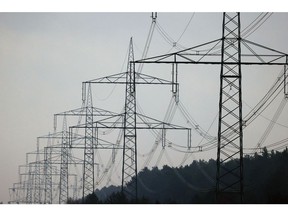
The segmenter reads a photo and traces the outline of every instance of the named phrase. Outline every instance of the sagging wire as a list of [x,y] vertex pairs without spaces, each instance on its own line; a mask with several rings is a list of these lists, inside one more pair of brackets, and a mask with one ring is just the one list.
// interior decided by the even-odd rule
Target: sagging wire
[[261,147],[266,140],[268,136],[269,136],[277,121],[279,117],[283,111],[285,107],[286,103],[287,105],[287,100],[284,98],[283,98],[276,111],[272,119],[267,127],[265,131],[257,143],[255,147],[256,148],[261,148]]

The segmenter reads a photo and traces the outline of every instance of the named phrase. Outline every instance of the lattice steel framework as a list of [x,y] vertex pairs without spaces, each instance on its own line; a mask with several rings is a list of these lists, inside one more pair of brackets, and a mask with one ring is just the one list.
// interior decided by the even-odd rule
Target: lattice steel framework
[[[123,191],[132,198],[137,198],[137,159],[136,130],[140,129],[159,129],[162,124],[173,129],[180,129],[175,126],[152,120],[154,126],[151,128],[151,124],[147,125],[144,121],[139,124],[136,119],[149,118],[136,113],[136,84],[167,84],[172,85],[172,90],[177,102],[178,86],[178,64],[202,64],[221,65],[220,82],[219,117],[217,161],[217,180],[216,189],[218,202],[229,202],[238,203],[243,201],[243,121],[242,117],[241,72],[241,65],[284,65],[283,81],[280,82],[284,84],[284,95],[288,99],[288,85],[287,70],[288,56],[286,53],[278,51],[240,37],[240,13],[223,13],[222,38],[176,52],[154,57],[142,59],[134,62],[132,39],[129,44],[129,59],[127,72],[117,74],[85,82],[83,86],[89,85],[86,104],[85,125],[75,126],[85,128],[84,162],[83,187],[83,197],[94,192],[94,151],[93,146],[95,137],[94,130],[100,128],[113,128],[124,129],[124,142],[122,180],[122,190],[131,178],[136,177],[135,185],[128,185],[135,189]],[[92,102],[91,83],[114,84],[126,84],[125,113],[107,118],[108,122],[102,121],[93,122],[93,111]],[[172,83],[158,78],[135,72],[135,63],[157,63],[172,64]],[[29,163],[26,199],[26,203],[32,203],[32,192],[34,189],[34,197],[41,197],[37,195],[37,185],[40,185],[38,177],[37,158],[35,163]],[[124,126],[118,122],[111,124],[110,120],[114,118],[123,117]],[[216,49],[218,45],[221,45],[221,52],[211,52]],[[163,136],[165,136],[165,132],[163,127]],[[45,185],[50,180],[46,180]]]
[[85,141],[84,158],[84,162],[83,183],[83,198],[88,195],[93,193],[94,195],[94,146],[93,148],[94,142],[94,130],[91,126],[93,125],[93,110],[92,97],[91,84],[89,84],[87,92],[86,105],[86,111],[85,122],[87,127],[85,130]]
[[[84,136],[78,134],[74,134],[68,133],[68,144],[67,144],[69,151],[69,156],[65,167],[69,168],[68,167],[69,159],[71,156],[70,150],[77,149],[84,149],[83,161],[74,162],[77,164],[83,164],[82,197],[83,201],[86,196],[94,191],[94,181],[92,176],[91,178],[91,173],[94,173],[94,169],[95,163],[93,163],[94,159],[94,154],[95,148],[99,148],[95,144],[97,139],[96,134],[95,128],[88,127],[91,123],[96,118],[102,117],[113,116],[117,114],[113,112],[98,108],[92,106],[92,97],[91,86],[88,86],[88,92],[86,85],[83,85],[82,94],[83,92],[82,99],[82,107],[75,109],[55,114],[54,115],[54,129],[56,132],[57,124],[57,116],[70,117],[78,117],[78,124],[80,124],[83,117],[85,118],[85,124],[87,127],[85,127]],[[83,143],[75,145],[74,141],[79,142],[81,140],[85,141]],[[91,137],[90,132],[95,134]],[[105,144],[100,148],[104,148]],[[84,172],[87,174],[84,176]]]
[[44,149],[44,160],[45,168],[44,172],[45,178],[45,194],[44,203],[51,204],[52,204],[52,153],[51,142],[50,133],[48,136],[47,148]]
[[[242,113],[241,66],[240,32],[240,13],[224,13],[223,17],[222,36],[221,66],[220,79],[220,89],[219,112],[218,135],[217,162],[216,193],[218,202],[242,202],[243,188],[243,128]],[[234,198],[238,200],[231,200],[231,195],[227,196],[228,200],[224,197],[226,193],[234,193],[240,196]],[[232,159],[238,159],[229,165],[224,163]],[[227,134],[235,134],[231,137],[227,136]],[[229,61],[229,65],[225,63]]]
[[35,175],[34,190],[34,201],[33,203],[37,204],[41,203],[40,197],[41,198],[40,192],[41,188],[40,188],[41,183],[40,172],[40,163],[39,146],[39,141],[37,138],[37,148],[36,155],[35,168],[35,172],[34,177]]
[[27,184],[26,199],[26,204],[32,204],[33,202],[32,197],[33,199],[32,191],[33,193],[34,179],[34,175],[33,171],[32,167],[33,168],[31,164],[29,164],[28,171],[28,179]]
[[[220,82],[219,116],[218,135],[217,165],[216,178],[216,186],[217,202],[238,203],[243,202],[243,122],[245,122],[242,118],[241,65],[273,65],[284,66],[284,72],[281,83],[284,83],[284,94],[287,99],[287,54],[240,37],[240,13],[223,13],[222,37],[199,45],[176,52],[171,53],[148,58],[135,61],[135,63],[141,63],[172,64],[172,74],[175,74],[176,81],[178,72],[177,66],[180,64],[198,64],[221,65]],[[220,44],[221,46],[220,52],[215,51]]]
[[61,148],[61,156],[60,175],[60,189],[59,200],[59,204],[63,204],[67,203],[68,197],[68,173],[68,169],[69,151],[69,135],[67,125],[67,120],[65,115],[64,114],[63,121],[62,135]]
[[[111,128],[124,129],[123,153],[122,176],[122,192],[131,200],[137,201],[137,135],[136,131],[139,129],[165,129],[180,129],[180,127],[153,119],[146,116],[141,115],[136,112],[136,85],[142,84],[157,85],[172,85],[174,89],[173,95],[178,87],[177,79],[173,80],[173,82],[140,73],[135,71],[135,64],[134,59],[132,37],[129,42],[129,51],[127,68],[127,72],[112,75],[84,82],[83,81],[83,86],[94,84],[125,84],[126,88],[125,93],[125,102],[124,113],[113,117],[94,122],[94,128]],[[146,124],[144,119],[151,120],[153,123],[149,125]],[[113,125],[110,124],[113,118],[117,121]],[[84,128],[87,126],[77,126],[73,128]],[[181,130],[184,129],[189,131],[189,129],[181,127]],[[141,121],[137,122],[136,118],[137,118]],[[117,122],[120,118],[122,122]]]
[[[133,199],[137,198],[137,148],[136,125],[136,99],[135,70],[134,55],[132,38],[131,37],[129,47],[129,52],[127,68],[126,83],[125,111],[124,116],[124,146],[123,153],[122,176],[122,190],[128,197]],[[133,176],[136,179],[128,185]],[[126,187],[123,186],[126,185]]]

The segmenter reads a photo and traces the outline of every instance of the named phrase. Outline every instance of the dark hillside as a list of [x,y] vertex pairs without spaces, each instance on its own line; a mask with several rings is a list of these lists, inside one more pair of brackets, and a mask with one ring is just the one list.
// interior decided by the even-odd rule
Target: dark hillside
[[[208,161],[200,160],[188,165],[176,168],[165,166],[161,169],[155,167],[150,170],[146,168],[138,173],[138,190],[139,198],[138,203],[160,203],[197,204],[202,203],[204,204],[215,203],[215,189],[216,161],[212,159]],[[288,151],[287,148],[282,152],[274,152],[268,153],[265,148],[261,155],[257,154],[244,157],[244,203],[259,204],[285,203],[288,204]],[[121,195],[120,191],[121,187],[110,186],[96,191],[97,200],[93,196],[92,199],[99,203],[135,203],[135,201],[130,201]],[[226,164],[232,163],[232,160]],[[91,203],[89,200],[87,203]],[[69,202],[74,202],[70,200]]]

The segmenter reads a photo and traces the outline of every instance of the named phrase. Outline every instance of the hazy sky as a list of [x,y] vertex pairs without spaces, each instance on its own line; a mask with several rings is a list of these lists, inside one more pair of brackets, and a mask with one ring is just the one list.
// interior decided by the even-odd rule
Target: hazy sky
[[[53,131],[53,114],[81,107],[81,82],[108,75],[122,72],[126,66],[125,60],[130,37],[134,40],[135,59],[140,59],[151,23],[150,13],[0,13],[0,97],[1,101],[0,112],[0,171],[1,175],[0,200],[5,202],[9,200],[8,188],[18,181],[18,166],[25,163],[25,153],[36,150],[36,137],[47,134]],[[193,117],[204,129],[208,129],[218,111],[219,83],[219,74],[220,68],[216,66],[190,66],[183,68],[183,73],[179,73],[180,87],[180,98]],[[157,21],[173,40],[177,42],[191,18],[190,23],[179,41],[182,46],[189,47],[221,37],[222,13],[158,13]],[[263,25],[247,38],[248,39],[281,51],[288,53],[288,13],[274,13]],[[280,71],[281,67],[265,68],[243,68],[243,100],[252,107],[263,97],[276,78]],[[147,115],[162,121],[171,96],[170,88],[138,87],[138,101]],[[124,104],[124,88],[119,86],[115,87],[111,86],[93,88],[94,106],[120,112]],[[246,146],[254,147],[269,123],[266,119],[260,117],[259,122],[251,125],[251,129],[244,136]],[[169,51],[176,51],[161,36],[159,31],[155,30],[148,56],[163,54]],[[168,66],[156,65],[144,66],[144,73],[169,79],[171,70]],[[287,127],[276,126],[266,144],[280,140],[287,137]],[[241,13],[242,29],[251,23],[260,13]],[[278,120],[280,124],[288,126],[287,106]],[[275,105],[263,115],[271,120],[280,100],[276,100]],[[207,155],[197,153],[193,159],[217,157],[214,150]],[[217,120],[211,129],[211,134],[216,136]],[[192,139],[192,144],[197,145],[200,139],[195,135]],[[246,106],[244,110],[244,116],[250,109]],[[180,124],[184,122],[176,118],[175,122]],[[175,165],[179,164],[180,159],[175,161]],[[173,157],[173,152],[169,155]]]

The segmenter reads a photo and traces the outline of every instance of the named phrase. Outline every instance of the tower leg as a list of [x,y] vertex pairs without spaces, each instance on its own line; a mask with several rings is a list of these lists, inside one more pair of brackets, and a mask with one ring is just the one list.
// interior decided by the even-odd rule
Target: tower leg
[[137,143],[136,130],[136,97],[135,74],[135,66],[134,59],[132,38],[131,37],[129,48],[129,54],[127,71],[126,82],[126,92],[125,105],[124,128],[124,144],[123,153],[122,176],[122,192],[128,199],[132,200],[137,201],[137,146],[136,141]]
[[63,123],[62,137],[61,152],[61,158],[60,177],[60,187],[59,202],[60,204],[65,203],[67,203],[68,197],[68,160],[69,152],[68,154],[69,148],[68,135],[67,126],[67,122],[66,117],[64,114]]
[[224,13],[223,17],[222,38],[222,50],[221,63],[220,86],[219,115],[218,133],[217,162],[216,191],[217,203],[243,203],[243,142],[242,119],[242,104],[241,75],[241,48],[240,44],[241,40],[240,35],[240,13]]
[[86,196],[90,194],[94,193],[94,146],[93,117],[93,110],[92,97],[91,84],[89,83],[86,101],[86,117],[85,121],[86,123],[85,134],[85,138],[84,159],[84,163],[83,182],[83,201]]

